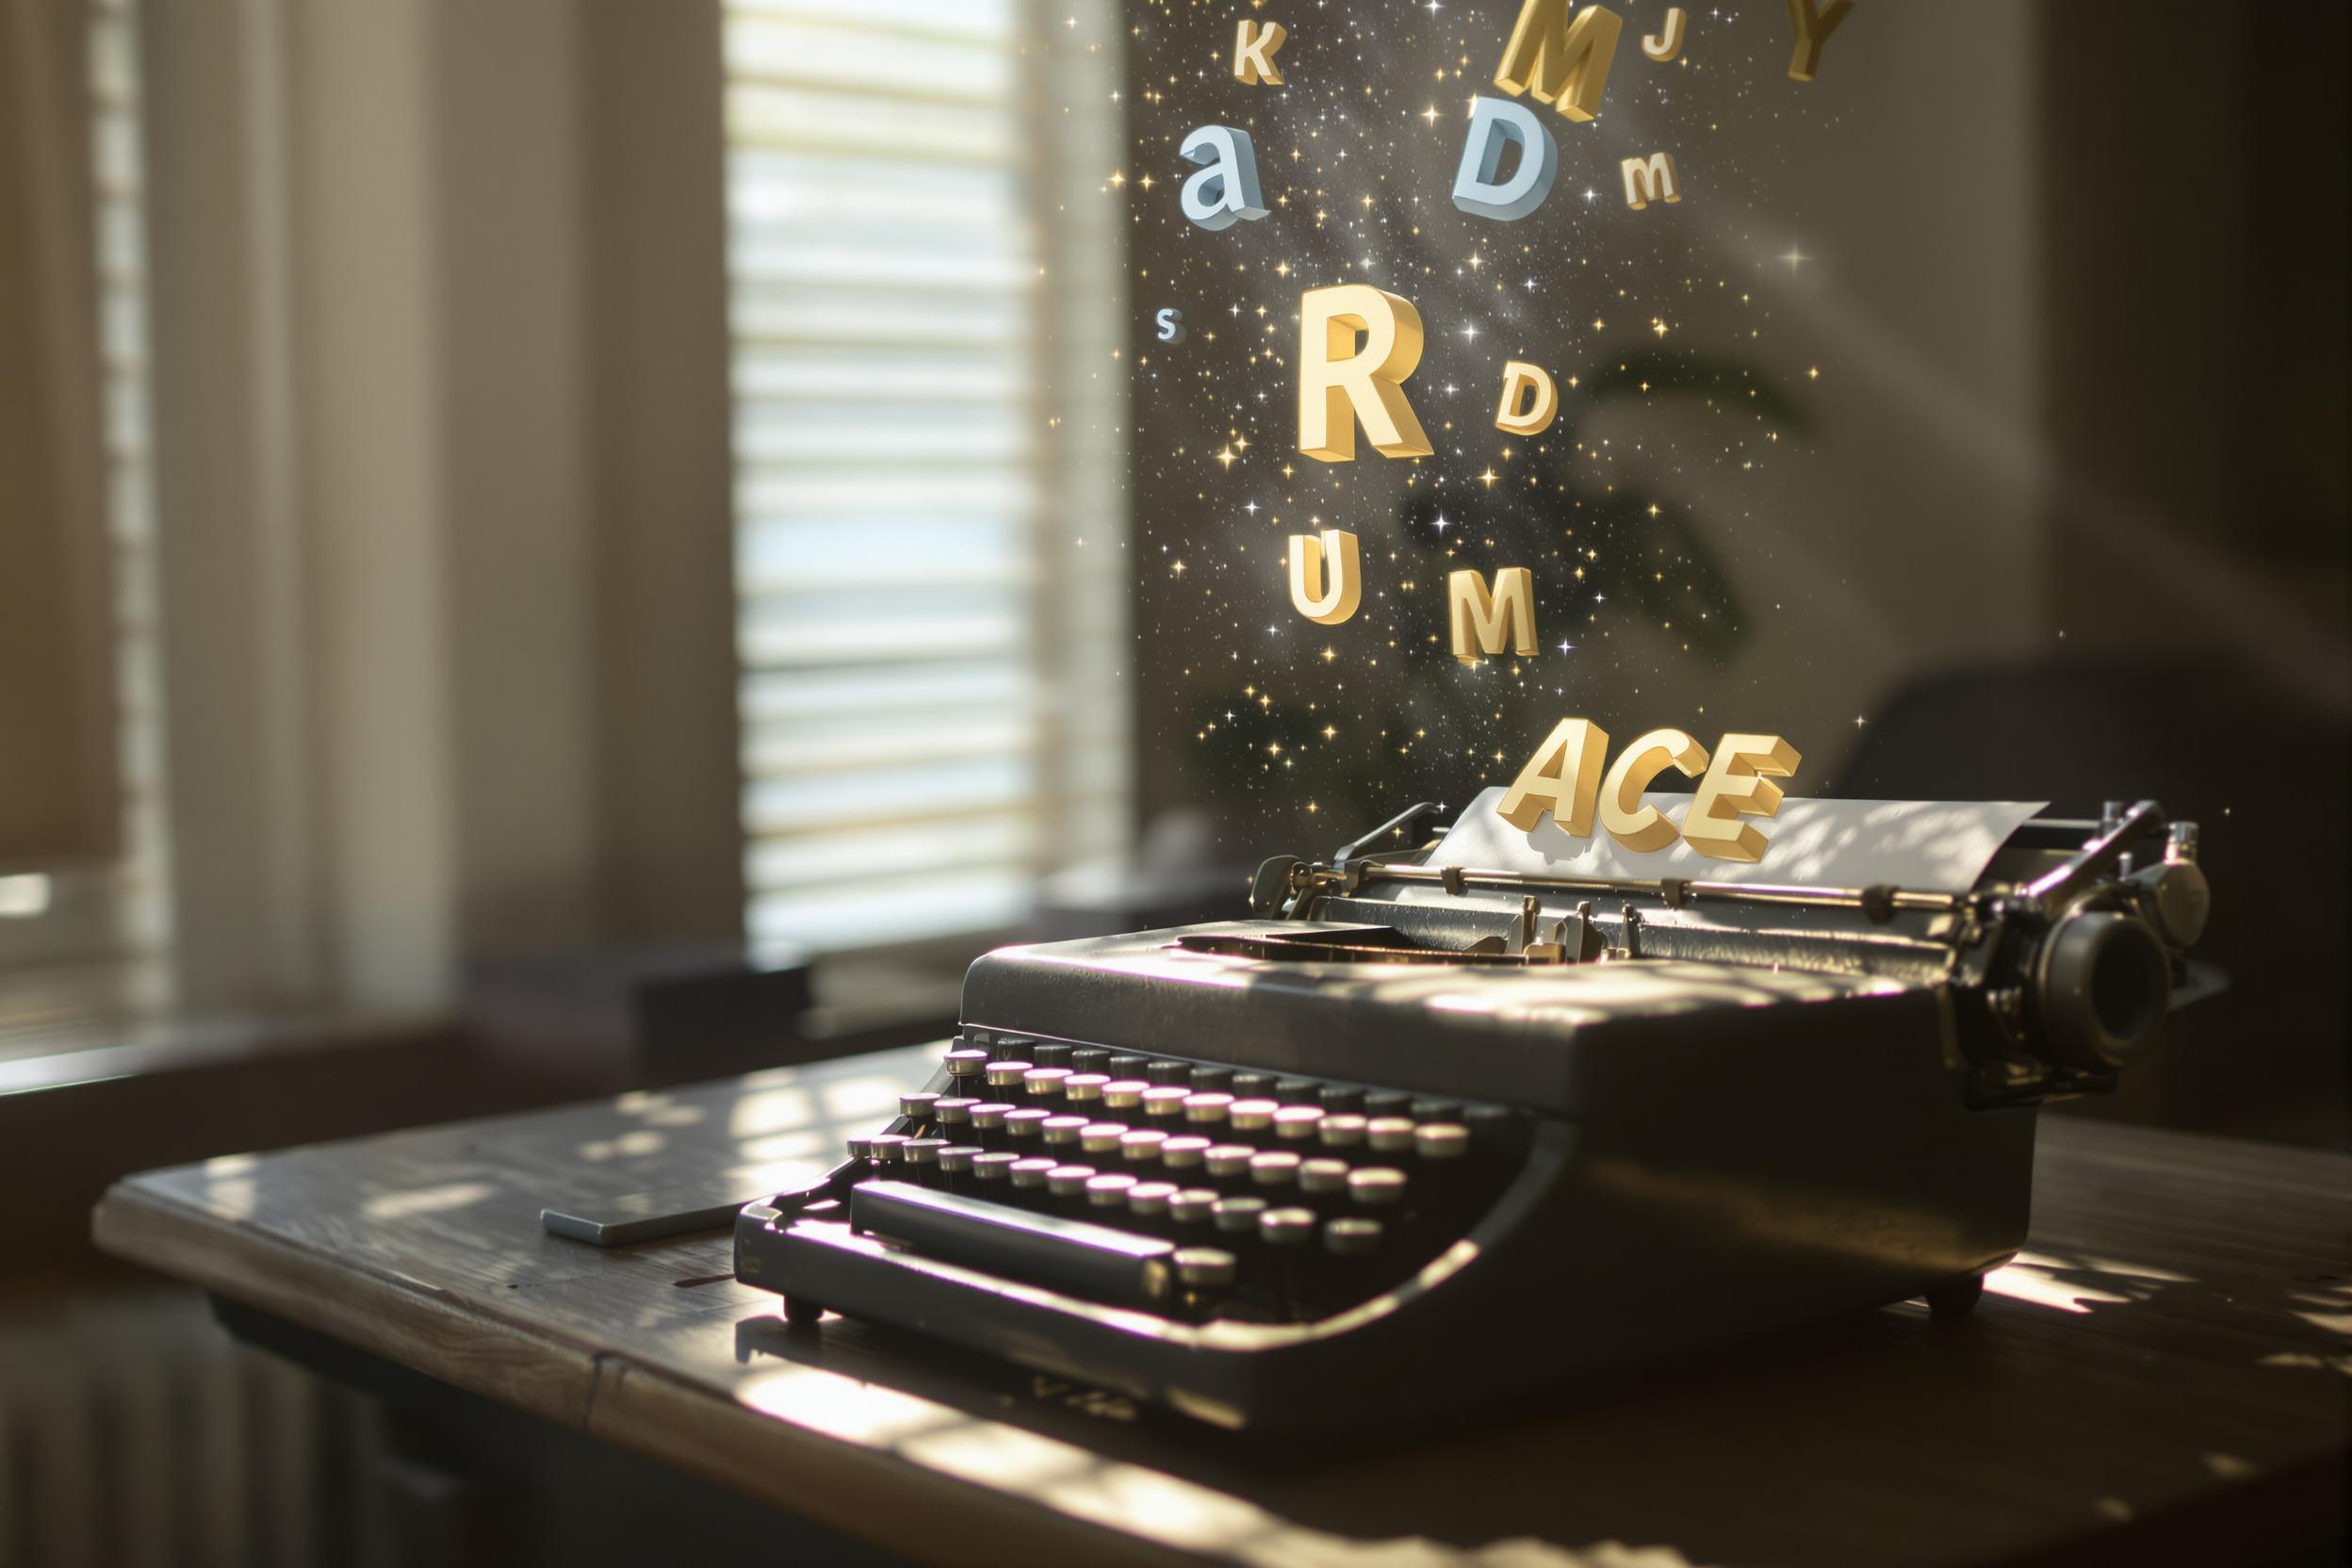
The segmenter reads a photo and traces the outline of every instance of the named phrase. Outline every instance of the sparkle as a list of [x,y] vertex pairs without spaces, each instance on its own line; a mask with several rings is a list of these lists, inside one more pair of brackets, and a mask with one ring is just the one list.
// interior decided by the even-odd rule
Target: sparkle
[[1805,255],[1797,245],[1792,244],[1791,249],[1779,259],[1788,263],[1793,274],[1803,263],[1813,258]]
[[1217,458],[1229,471],[1232,463],[1235,460],[1235,454],[1230,447],[1217,454]]
[[1498,477],[1490,466],[1478,478],[1490,487],[1495,482]]
[[1428,124],[1433,125],[1435,120],[1440,117],[1440,112],[1431,106],[1424,110],[1422,116]]

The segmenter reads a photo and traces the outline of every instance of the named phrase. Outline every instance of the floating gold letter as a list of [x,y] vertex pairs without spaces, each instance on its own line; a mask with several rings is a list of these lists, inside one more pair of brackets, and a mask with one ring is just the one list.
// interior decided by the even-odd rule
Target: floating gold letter
[[1301,296],[1298,412],[1300,451],[1324,462],[1352,461],[1355,454],[1355,421],[1361,418],[1376,450],[1391,458],[1429,456],[1432,449],[1400,387],[1420,361],[1424,338],[1421,319],[1409,301],[1366,285],[1347,285],[1305,291]]
[[1808,82],[1814,79],[1823,46],[1853,8],[1853,0],[1821,0],[1817,9],[1814,0],[1786,0],[1795,40],[1788,74],[1791,78]]
[[[1512,360],[1506,365],[1506,382],[1494,423],[1496,428],[1510,433],[1530,436],[1541,433],[1552,423],[1558,410],[1557,389],[1549,374],[1538,366]],[[1516,412],[1523,391],[1532,387],[1534,395],[1526,409]]]
[[1676,825],[1656,808],[1643,805],[1641,797],[1656,776],[1671,765],[1686,776],[1696,776],[1708,765],[1708,752],[1687,732],[1667,727],[1648,732],[1628,744],[1609,769],[1601,789],[1599,807],[1601,825],[1628,851],[1644,852],[1664,848],[1677,837]]
[[1503,569],[1496,574],[1493,595],[1476,570],[1456,570],[1448,576],[1449,624],[1453,655],[1465,663],[1477,663],[1480,653],[1498,655],[1507,647],[1523,658],[1536,653],[1531,573],[1525,567]]
[[1349,619],[1359,608],[1361,586],[1357,535],[1345,531],[1325,530],[1319,537],[1297,533],[1289,538],[1289,579],[1291,600],[1299,613],[1317,624],[1337,625]]
[[1253,24],[1245,17],[1238,24],[1233,73],[1244,85],[1255,85],[1261,82],[1282,86],[1283,79],[1271,62],[1271,57],[1280,50],[1286,38],[1286,29],[1279,23],[1265,24],[1252,37]]
[[1674,162],[1670,153],[1658,152],[1646,160],[1637,157],[1623,159],[1622,170],[1627,205],[1634,210],[1642,210],[1654,199],[1660,199],[1669,204],[1678,204],[1680,196]]
[[1687,27],[1687,13],[1682,7],[1669,7],[1661,33],[1644,36],[1642,42],[1643,53],[1652,60],[1662,63],[1670,62],[1676,58],[1682,47]]
[[1559,723],[1507,791],[1497,808],[1498,814],[1521,831],[1532,831],[1547,810],[1562,832],[1581,837],[1590,835],[1601,768],[1609,739],[1605,731],[1586,719],[1568,719]]
[[1591,121],[1598,112],[1623,22],[1613,11],[1592,5],[1569,21],[1570,0],[1526,0],[1494,79],[1506,91],[1515,95],[1530,92],[1541,101],[1551,103],[1570,121]]
[[1782,790],[1764,776],[1788,776],[1799,766],[1800,756],[1779,736],[1733,733],[1723,736],[1682,825],[1682,835],[1695,851],[1709,858],[1753,863],[1760,859],[1768,842],[1755,827],[1737,821],[1740,816],[1772,817],[1784,798]]

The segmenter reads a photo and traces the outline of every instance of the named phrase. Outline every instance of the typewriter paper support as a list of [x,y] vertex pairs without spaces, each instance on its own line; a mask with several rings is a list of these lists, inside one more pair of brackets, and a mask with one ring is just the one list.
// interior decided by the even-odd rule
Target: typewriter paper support
[[1029,1366],[1162,1402],[1224,1427],[1319,1424],[1480,1400],[1545,1379],[1612,1369],[1916,1296],[1962,1310],[2025,1239],[2037,1104],[2103,1089],[2155,1047],[2169,1006],[2207,988],[2185,961],[2208,913],[2193,824],[2170,824],[2154,802],[2112,806],[2097,823],[2034,819],[2030,805],[1979,812],[1983,853],[1932,885],[1565,872],[1535,845],[1510,866],[1462,863],[1491,849],[1478,801],[1446,840],[1396,852],[1374,849],[1425,812],[1419,808],[1321,863],[1278,857],[1255,879],[1252,920],[1001,950],[977,960],[964,984],[964,1028],[931,1080],[823,1182],[746,1208],[736,1222],[738,1277],[785,1295],[789,1318],[812,1323],[824,1308],[906,1325]]

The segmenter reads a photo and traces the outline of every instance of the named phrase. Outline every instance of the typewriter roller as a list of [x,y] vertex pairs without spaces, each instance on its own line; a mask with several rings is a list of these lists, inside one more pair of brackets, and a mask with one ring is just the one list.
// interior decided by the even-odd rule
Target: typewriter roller
[[965,983],[965,1025],[888,1127],[856,1139],[824,1180],[743,1209],[735,1226],[738,1278],[784,1294],[787,1318],[811,1324],[827,1309],[897,1325],[1233,1427],[1327,1424],[1472,1400],[1911,1297],[1963,1311],[2025,1236],[2036,1104],[2102,1088],[2154,1046],[2166,1009],[2208,983],[2183,961],[2206,917],[2193,828],[2144,802],[2092,823],[2026,822],[1967,891],[1561,876],[1429,864],[1428,852],[1268,862],[1251,896],[1261,919],[1003,950],[978,959]]

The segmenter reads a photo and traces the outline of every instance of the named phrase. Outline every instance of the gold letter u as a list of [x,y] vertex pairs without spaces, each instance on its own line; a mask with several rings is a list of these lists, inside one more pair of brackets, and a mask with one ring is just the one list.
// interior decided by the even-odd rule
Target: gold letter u
[[1319,537],[1297,533],[1289,538],[1289,580],[1292,602],[1300,614],[1318,624],[1334,625],[1347,621],[1357,612],[1361,596],[1358,542],[1353,532],[1326,529]]

